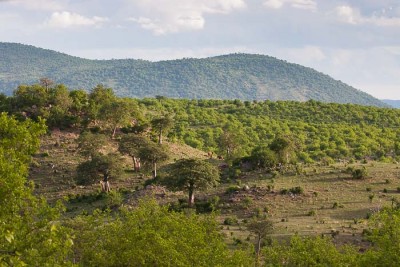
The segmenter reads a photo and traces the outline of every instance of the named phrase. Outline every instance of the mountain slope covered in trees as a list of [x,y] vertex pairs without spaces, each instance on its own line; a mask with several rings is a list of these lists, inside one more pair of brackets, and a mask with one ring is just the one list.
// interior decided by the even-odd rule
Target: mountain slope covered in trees
[[394,100],[386,99],[382,99],[384,100],[380,100],[387,104],[395,108],[400,108],[400,100]]
[[325,102],[350,103],[378,106],[388,106],[379,100],[344,83],[312,69],[264,55],[234,54],[202,59],[188,59],[154,62],[130,59],[110,60],[90,60],[71,56],[53,51],[15,43],[0,43],[0,92],[10,94],[22,83],[30,84],[37,82],[41,78],[46,77],[58,83],[62,83],[71,88],[79,88],[90,89],[100,83],[113,88],[119,96],[138,97],[149,97],[160,95],[176,98],[264,100],[290,100],[305,101],[311,99]]

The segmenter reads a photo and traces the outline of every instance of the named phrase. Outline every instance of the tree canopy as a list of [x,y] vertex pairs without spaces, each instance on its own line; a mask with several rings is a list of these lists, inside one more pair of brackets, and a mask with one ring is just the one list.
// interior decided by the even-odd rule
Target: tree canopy
[[200,190],[204,190],[217,185],[219,181],[219,173],[217,168],[208,162],[203,160],[195,159],[182,159],[172,164],[169,176],[162,181],[166,186],[172,190],[182,190],[188,192],[188,203],[191,207],[194,203],[194,192]]

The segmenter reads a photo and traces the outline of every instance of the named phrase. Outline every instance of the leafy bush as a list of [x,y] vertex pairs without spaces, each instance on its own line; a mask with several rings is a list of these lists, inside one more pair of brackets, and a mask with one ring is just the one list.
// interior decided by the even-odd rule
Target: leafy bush
[[304,189],[302,187],[298,186],[296,187],[290,188],[289,191],[291,193],[297,195],[303,194],[304,193]]
[[226,219],[225,217],[223,224],[226,225],[237,225],[238,223],[238,221],[236,217],[227,217]]
[[233,185],[229,186],[226,190],[225,193],[230,194],[241,190],[241,188],[237,185]]
[[352,177],[355,179],[365,179],[367,177],[368,173],[366,169],[367,168],[363,168],[359,169],[354,169],[352,172]]

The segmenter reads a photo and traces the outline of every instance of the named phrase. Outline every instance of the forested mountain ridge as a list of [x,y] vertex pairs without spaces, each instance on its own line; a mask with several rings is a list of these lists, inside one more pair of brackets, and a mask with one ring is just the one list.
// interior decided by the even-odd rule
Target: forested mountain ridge
[[53,51],[26,45],[11,43],[0,43],[0,91],[10,95],[21,83],[31,84],[37,82],[41,78],[46,77],[58,83],[64,84],[70,88],[92,88],[100,83],[113,88],[119,96],[138,97],[152,97],[159,95],[176,98],[217,99],[268,100],[288,100],[305,101],[311,99],[324,102],[351,103],[364,105],[383,106],[388,106],[379,100],[344,83],[312,69],[264,55],[240,54],[233,54],[201,59],[185,59],[155,62],[130,59],[108,60],[90,60],[71,56]]
[[381,101],[395,108],[400,108],[400,100],[394,100],[386,99],[382,99]]

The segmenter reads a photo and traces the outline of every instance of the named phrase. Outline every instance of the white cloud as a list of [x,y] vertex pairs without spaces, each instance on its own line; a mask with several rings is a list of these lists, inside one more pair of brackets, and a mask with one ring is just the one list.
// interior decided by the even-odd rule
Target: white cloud
[[138,0],[133,3],[140,8],[146,15],[138,17],[130,18],[128,20],[136,22],[143,28],[147,30],[151,30],[154,34],[159,35],[184,31],[197,30],[203,29],[205,24],[205,14],[228,14],[234,10],[243,8],[246,6],[244,0]]
[[109,20],[107,19],[109,18],[95,16],[91,18],[85,17],[76,13],[72,13],[65,11],[61,12],[54,12],[51,16],[46,23],[47,26],[55,28],[66,28],[80,26],[99,26],[103,23]]
[[377,26],[388,27],[400,27],[400,17],[394,16],[386,16],[386,10],[384,9],[379,15],[376,13],[371,16],[363,16],[359,10],[350,6],[346,5],[338,6],[335,10],[336,14],[341,21],[347,23],[356,25],[361,24],[369,24]]
[[282,8],[284,5],[288,5],[291,7],[301,9],[311,10],[315,11],[317,8],[317,2],[314,0],[268,0],[264,2],[264,6],[268,8],[278,9]]

